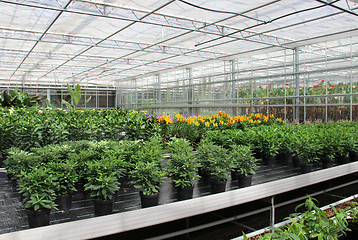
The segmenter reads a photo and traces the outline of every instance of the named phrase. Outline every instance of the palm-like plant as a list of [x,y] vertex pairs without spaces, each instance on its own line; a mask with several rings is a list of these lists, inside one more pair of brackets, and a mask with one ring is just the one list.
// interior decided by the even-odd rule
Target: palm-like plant
[[[73,105],[66,101],[67,100],[62,99],[62,104],[65,104],[68,108],[72,110],[76,110],[78,109],[78,105],[80,101],[81,97],[81,89],[79,84],[76,85],[74,89],[71,88],[69,84],[67,84],[67,87],[71,97]],[[91,97],[89,97],[82,106],[87,104],[91,99]]]

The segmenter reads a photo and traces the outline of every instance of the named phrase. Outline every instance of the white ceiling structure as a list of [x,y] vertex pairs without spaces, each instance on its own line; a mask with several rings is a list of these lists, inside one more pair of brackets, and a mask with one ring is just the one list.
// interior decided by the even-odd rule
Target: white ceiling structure
[[0,83],[22,84],[27,83],[40,84],[85,83],[91,85],[105,85],[113,86],[127,80],[204,63],[208,61],[228,60],[236,58],[241,54],[282,49],[291,49],[308,44],[354,36],[358,36],[358,0],[257,0],[253,1],[235,0],[0,0]]

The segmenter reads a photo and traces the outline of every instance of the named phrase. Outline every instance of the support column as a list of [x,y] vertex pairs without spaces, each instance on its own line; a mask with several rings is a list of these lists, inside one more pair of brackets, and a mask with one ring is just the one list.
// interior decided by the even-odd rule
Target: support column
[[[231,72],[231,93],[232,103],[235,105],[236,105],[237,101],[236,99],[237,97],[236,78],[236,71],[235,62],[234,60],[230,60]],[[237,108],[238,107],[234,106],[232,108],[232,115],[234,116],[238,115],[237,110]]]
[[[49,89],[47,89],[47,98],[50,103],[51,101],[51,90]],[[46,107],[49,108],[49,106]]]
[[299,121],[300,117],[299,98],[299,82],[300,78],[299,73],[300,69],[299,68],[299,50],[300,49],[296,48],[294,50],[294,68],[295,84],[294,84],[296,89],[295,93],[295,98],[293,112],[293,120],[295,120]]
[[156,99],[157,105],[161,105],[161,77],[159,73],[158,75],[156,75],[157,80],[156,93]]
[[188,112],[189,114],[193,114],[193,108],[189,106],[193,104],[193,91],[192,74],[192,68],[187,68],[186,71],[187,69],[188,85],[188,103],[189,107],[188,108]]
[[115,94],[115,108],[119,108],[117,107],[121,106],[120,91],[119,87],[116,87]]
[[135,92],[134,97],[134,106],[133,104],[134,109],[137,109],[138,105],[138,94],[137,83],[137,79],[132,80],[134,81]]
[[[270,227],[273,228],[275,224],[275,207],[274,200],[274,196],[272,196],[271,198],[271,202],[270,217]],[[272,234],[274,231],[275,230],[271,230]]]

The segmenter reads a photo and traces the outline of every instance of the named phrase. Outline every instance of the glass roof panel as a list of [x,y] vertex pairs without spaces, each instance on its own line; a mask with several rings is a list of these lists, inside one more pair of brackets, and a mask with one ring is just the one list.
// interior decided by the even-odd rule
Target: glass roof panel
[[[304,48],[305,59],[318,59],[325,57],[343,56],[348,54],[357,55],[358,43],[358,2],[351,0],[326,1],[318,0],[259,0],[253,1],[231,0],[96,0],[0,0],[0,80],[7,80],[11,82],[42,82],[77,81],[95,83],[106,85],[118,80],[118,85],[125,79],[140,79],[169,71],[181,70],[200,64],[207,64],[210,73],[212,64],[205,60],[216,60],[221,67],[220,61],[242,58],[246,55],[264,53],[262,61],[272,66],[283,61],[282,55],[270,60],[270,52],[292,51],[296,47]],[[249,61],[257,61],[262,56],[255,56]],[[326,47],[330,48],[329,52],[325,52]],[[239,67],[246,67],[241,62]],[[257,62],[258,66],[265,63]],[[314,45],[304,46],[309,43]]]

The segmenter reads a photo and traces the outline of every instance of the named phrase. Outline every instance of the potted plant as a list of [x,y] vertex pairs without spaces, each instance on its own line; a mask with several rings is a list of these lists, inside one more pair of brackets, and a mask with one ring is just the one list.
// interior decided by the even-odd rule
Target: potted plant
[[229,173],[231,165],[227,154],[228,150],[209,141],[202,140],[198,147],[198,157],[201,165],[204,171],[210,175],[211,188],[211,192],[214,193],[224,192],[225,190],[227,181],[229,177]]
[[68,160],[64,160],[57,162],[49,162],[47,165],[50,171],[53,175],[53,180],[55,185],[55,189],[56,199],[55,201],[58,206],[58,209],[64,213],[69,214],[72,203],[72,199],[73,191],[76,191],[75,184],[77,181],[78,177],[76,173],[76,162]]
[[337,159],[339,164],[344,164],[349,162],[350,160],[350,152],[352,152],[354,148],[355,142],[355,141],[352,135],[348,132],[341,131],[338,133],[342,134],[337,139],[337,148],[338,146],[337,153]]
[[116,174],[111,167],[109,162],[102,160],[98,160],[100,161],[87,162],[87,182],[84,186],[86,190],[91,192],[90,195],[92,199],[94,206],[94,210],[95,216],[100,216],[112,213],[113,209],[113,205],[116,191],[119,189],[119,185]]
[[192,198],[193,194],[194,185],[194,181],[200,178],[196,171],[199,164],[195,161],[194,157],[193,148],[188,140],[180,138],[174,138],[167,143],[170,154],[169,162],[167,170],[169,176],[173,182],[177,190],[177,196],[178,200],[184,200]]
[[[76,162],[75,171],[75,172],[77,176],[77,182],[75,183],[75,187],[77,191],[77,193],[73,196],[76,198],[87,198],[89,193],[85,191],[85,187],[84,186],[87,182],[88,167],[87,164],[89,162],[95,162],[102,158],[100,152],[94,150],[91,146],[88,141],[85,141],[89,144],[87,149],[82,149],[81,145],[86,145],[84,141],[80,141],[75,143],[73,147],[77,150],[74,152],[70,152],[68,155],[68,159],[71,161]],[[79,146],[76,145],[78,144]]]
[[165,176],[165,172],[161,168],[162,163],[163,159],[163,154],[162,143],[161,139],[156,137],[152,137],[147,141],[142,142],[142,144],[138,146],[137,151],[133,154],[132,159],[135,163],[133,170],[129,171],[133,179],[132,182],[136,188],[140,189],[140,195],[142,207],[149,207],[153,206],[158,205],[159,199],[159,195],[160,185],[163,181]]
[[54,178],[48,169],[43,166],[38,166],[21,172],[21,177],[19,180],[19,189],[23,196],[23,202],[26,209],[26,213],[29,221],[29,225],[31,228],[49,225],[50,217],[50,211],[52,208],[56,209],[55,198],[56,200]]
[[281,163],[288,166],[292,160],[293,155],[292,144],[292,136],[294,133],[292,126],[283,125],[281,126],[277,126],[278,129],[277,134],[277,139],[278,147],[279,147],[277,156],[276,156]]
[[8,178],[12,180],[13,189],[16,190],[18,184],[18,180],[21,175],[20,173],[23,171],[26,171],[39,163],[40,158],[36,154],[22,150],[18,148],[10,148],[8,151],[9,155],[5,161],[5,165],[7,170],[7,174]]
[[325,129],[318,131],[317,138],[317,139],[320,144],[320,146],[318,156],[322,163],[322,168],[328,168],[333,166],[334,160],[336,156],[337,148],[337,143],[336,143],[338,135],[335,129],[331,129],[327,128],[329,129]]
[[257,163],[258,159],[255,158],[249,146],[241,145],[231,145],[231,149],[228,152],[229,157],[231,164],[231,168],[233,179],[237,178],[239,187],[246,187],[251,185],[252,177],[255,173],[255,172],[258,167],[256,163]]
[[300,135],[295,143],[295,147],[296,149],[295,154],[296,154],[300,164],[300,172],[303,173],[307,173],[312,171],[313,167],[313,163],[318,161],[319,160],[320,144],[317,140],[317,139],[310,137],[313,136],[311,131],[302,131]]
[[158,205],[159,199],[160,184],[164,181],[165,172],[161,170],[160,165],[160,161],[138,161],[133,169],[130,173],[133,178],[134,187],[140,189],[140,193],[141,203],[142,208],[154,206]]
[[256,129],[256,135],[258,143],[258,147],[261,154],[260,154],[262,159],[263,159],[264,164],[268,166],[268,167],[272,167],[274,165],[279,148],[279,144],[277,136],[277,130],[275,126],[271,127],[265,126],[260,127],[262,128]]
[[[123,140],[119,142],[118,148],[121,148],[117,151],[121,152],[120,157],[123,157],[123,160],[125,165],[121,176],[119,179],[121,185],[121,189],[131,186],[132,182],[132,177],[130,173],[134,168],[137,161],[139,161],[139,160],[134,153],[137,153],[141,148],[143,143],[141,141],[137,140]],[[116,151],[116,148],[112,150]]]

